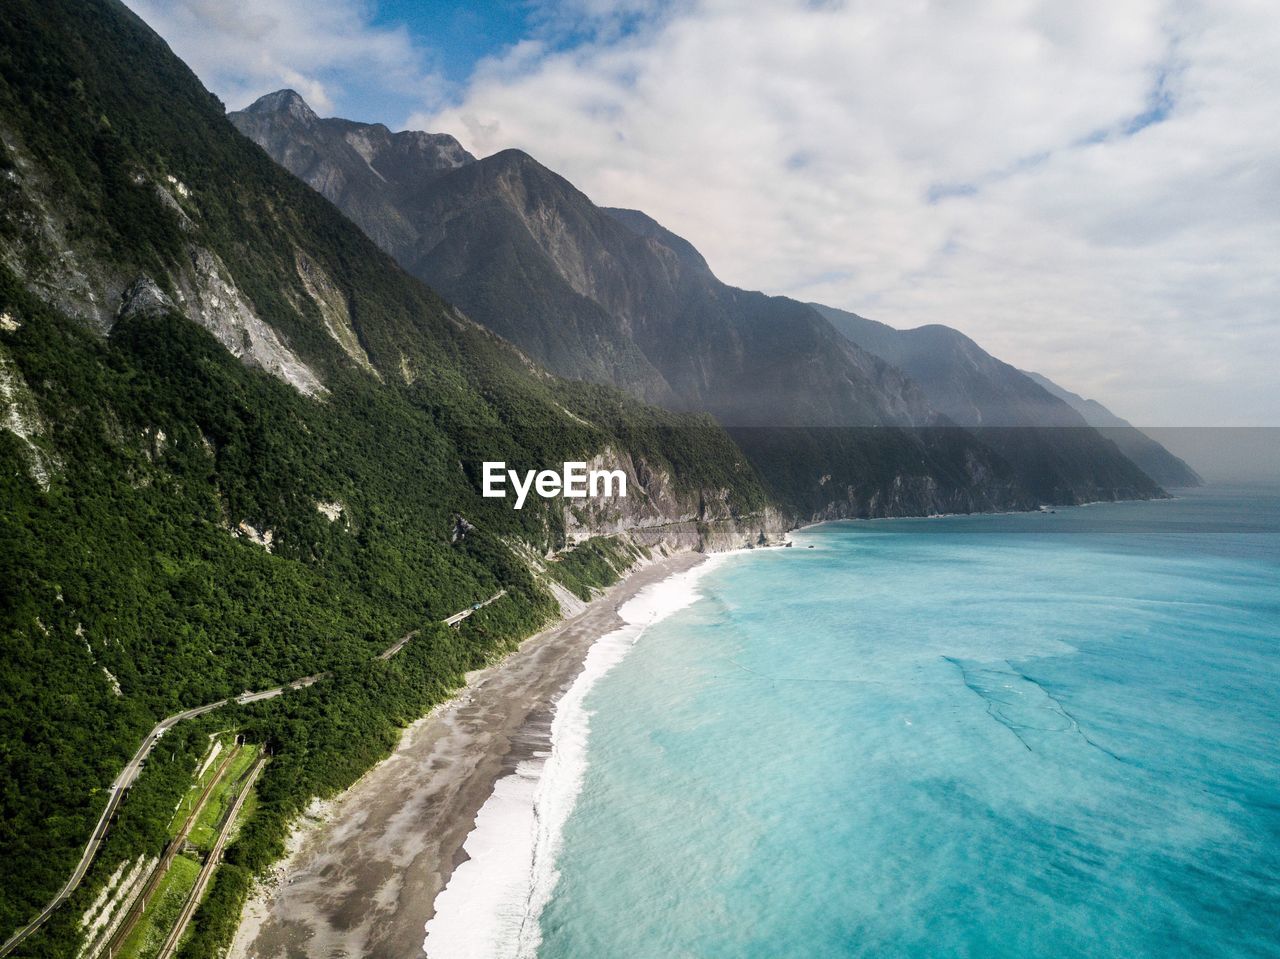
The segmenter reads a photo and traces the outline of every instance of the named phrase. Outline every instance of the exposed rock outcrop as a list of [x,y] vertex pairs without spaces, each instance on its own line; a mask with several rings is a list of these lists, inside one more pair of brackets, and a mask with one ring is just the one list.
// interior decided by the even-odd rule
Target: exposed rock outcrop
[[578,543],[595,536],[621,536],[639,547],[712,552],[781,540],[791,524],[772,507],[755,513],[737,514],[730,507],[728,490],[680,490],[666,470],[635,459],[631,454],[608,448],[587,461],[587,470],[620,470],[626,475],[628,496],[608,499],[566,500],[563,510],[567,542]]
[[0,428],[9,431],[21,441],[26,456],[28,471],[33,481],[43,490],[49,490],[52,477],[61,465],[55,455],[45,448],[42,438],[45,432],[45,426],[34,397],[17,366],[0,345]]
[[121,298],[121,303],[118,313],[119,318],[126,319],[136,315],[144,315],[161,314],[174,310],[175,306],[169,296],[160,289],[151,278],[144,275],[140,277],[126,289]]
[[[104,335],[123,317],[174,310],[209,330],[231,353],[248,364],[262,368],[307,395],[317,397],[328,392],[317,374],[284,342],[278,332],[262,320],[235,283],[230,272],[217,254],[193,242],[185,250],[185,260],[162,282],[148,275],[123,275],[112,251],[77,235],[67,224],[52,191],[15,137],[0,129],[6,152],[16,165],[13,176],[0,181],[1,216],[13,227],[0,237],[0,259],[25,281],[30,291],[61,312],[83,319]],[[152,181],[156,195],[186,233],[192,232],[193,222],[183,203],[191,195],[187,187],[172,176]],[[333,298],[320,280],[316,280],[322,314],[333,311]],[[144,186],[151,178],[139,171],[134,179]],[[335,334],[346,349],[349,344]]]
[[362,344],[352,322],[350,307],[346,297],[321,268],[302,251],[296,251],[295,258],[297,273],[305,289],[317,307],[328,333],[360,367],[380,378]]
[[318,396],[328,392],[317,375],[283,343],[278,333],[260,318],[236,286],[221,259],[209,250],[192,246],[190,253],[191,269],[177,277],[182,311],[211,332],[230,353],[248,364],[263,369],[309,396]]

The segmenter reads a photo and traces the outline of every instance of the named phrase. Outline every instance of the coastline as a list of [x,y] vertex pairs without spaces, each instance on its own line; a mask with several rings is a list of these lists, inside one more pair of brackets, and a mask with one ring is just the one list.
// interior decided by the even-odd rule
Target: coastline
[[[540,778],[540,766],[550,753],[557,705],[583,676],[590,652],[611,635],[635,624],[619,615],[619,609],[644,590],[695,569],[711,557],[746,551],[736,548],[722,553],[681,552],[633,568],[624,578],[583,607],[565,604],[568,616],[531,637],[503,659],[471,674],[457,694],[408,726],[392,754],[336,798],[313,802],[292,832],[284,856],[252,891],[228,954],[231,959],[268,959],[299,955],[424,955],[424,932],[458,867],[473,860],[464,847],[485,823],[477,823],[499,784]],[[787,535],[832,523],[863,522],[904,517],[826,519],[797,524]],[[927,520],[978,514],[939,514],[909,518]],[[781,543],[756,550],[773,552]]]
[[601,638],[626,625],[617,609],[647,587],[693,569],[707,559],[706,553],[679,553],[635,569],[578,613],[531,637],[499,662],[471,675],[460,693],[408,727],[392,755],[334,800],[314,806],[291,838],[287,855],[273,870],[275,881],[258,884],[247,903],[229,954],[234,959],[264,959],[296,955],[423,955],[424,925],[433,917],[436,899],[467,855],[463,848],[497,782],[549,750],[555,705],[580,675],[590,650]]

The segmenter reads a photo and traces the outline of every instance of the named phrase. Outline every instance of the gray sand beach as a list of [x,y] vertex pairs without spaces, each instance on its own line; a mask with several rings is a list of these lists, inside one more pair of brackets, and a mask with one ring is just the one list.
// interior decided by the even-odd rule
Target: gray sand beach
[[461,694],[407,729],[393,755],[371,771],[296,834],[291,853],[276,872],[278,881],[261,885],[249,902],[230,955],[236,959],[324,959],[337,956],[412,959],[423,956],[424,925],[433,913],[433,902],[465,855],[462,847],[497,779],[533,752],[547,749],[554,704],[580,672],[587,651],[597,638],[623,625],[615,610],[646,586],[696,566],[704,556],[685,552],[635,571],[573,617],[533,637],[499,663],[476,673]]

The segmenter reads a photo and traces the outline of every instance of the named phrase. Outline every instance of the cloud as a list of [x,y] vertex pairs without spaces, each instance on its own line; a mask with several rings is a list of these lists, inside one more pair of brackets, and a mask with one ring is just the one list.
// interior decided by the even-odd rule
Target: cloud
[[1167,424],[1280,423],[1280,393],[1272,367],[1280,349],[1280,140],[1271,114],[1280,86],[1280,23],[1265,3],[1084,0],[1074,3],[997,0],[978,6],[921,0],[835,3],[707,0],[670,5],[629,3],[622,20],[605,21],[598,2],[578,0],[591,29],[569,41],[550,32],[480,64],[456,105],[413,115],[409,126],[453,132],[478,154],[519,146],[569,178],[601,204],[640,207],[695,243],[726,281],[854,309],[901,327],[940,321],[958,327],[1010,362],[1041,371],[1077,391],[1096,396],[1136,422]]
[[432,67],[430,54],[402,27],[387,28],[373,25],[371,5],[357,0],[127,0],[128,5],[165,39],[204,83],[222,97],[230,109],[239,109],[261,95],[287,86],[295,88],[322,115],[363,100],[371,88],[381,100],[409,97],[418,104],[441,92],[442,83]]

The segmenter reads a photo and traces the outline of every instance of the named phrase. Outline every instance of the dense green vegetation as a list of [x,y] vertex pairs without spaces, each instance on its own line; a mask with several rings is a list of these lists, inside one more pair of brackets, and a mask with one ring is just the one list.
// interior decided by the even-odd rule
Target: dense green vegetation
[[[565,545],[561,514],[539,502],[519,512],[478,495],[478,465],[490,458],[524,470],[613,448],[670,473],[679,490],[728,489],[731,508],[750,512],[766,501],[753,472],[713,421],[644,408],[609,389],[559,381],[535,369],[493,335],[457,318],[434,294],[406,276],[324,200],[279,169],[226,123],[221,106],[134,16],[113,0],[13,0],[0,7],[0,129],[16,149],[2,151],[3,166],[21,172],[0,185],[0,310],[16,320],[0,334],[0,361],[35,409],[32,441],[51,468],[48,489],[34,480],[33,450],[13,432],[0,430],[0,844],[0,938],[28,920],[69,875],[120,767],[155,720],[176,710],[329,669],[323,683],[250,707],[229,707],[168,732],[126,800],[90,875],[73,898],[23,950],[32,956],[74,955],[75,920],[119,863],[161,851],[173,813],[215,730],[238,729],[274,754],[257,786],[255,804],[195,921],[183,955],[213,955],[226,940],[251,876],[279,856],[289,821],[312,799],[341,790],[393,747],[399,729],[458,687],[467,671],[508,650],[555,614],[555,603],[511,547],[520,542],[541,553]],[[57,210],[79,265],[126,285],[142,273],[174,292],[196,246],[216,253],[256,311],[321,375],[329,393],[317,401],[236,360],[208,333],[177,312],[139,313],[117,321],[107,336],[30,293],[53,261],[31,234],[42,197]],[[380,375],[361,369],[329,335],[295,267],[299,251],[326,273],[349,305],[352,328]],[[602,584],[626,562],[613,548],[592,548],[562,568],[575,589]],[[452,630],[437,621],[501,589],[508,594]],[[154,186],[170,174],[190,188],[179,217]],[[420,634],[389,662],[374,655],[415,628]],[[242,523],[273,535],[270,551],[236,533]],[[342,504],[336,521],[319,511],[320,503]]]
[[206,852],[213,847],[227,815],[260,753],[260,747],[249,745],[242,748],[231,761],[224,775],[210,793],[189,834],[189,841],[194,847]]
[[201,867],[199,863],[185,855],[176,855],[138,923],[123,944],[119,956],[123,959],[152,959],[157,956],[196,882]]
[[227,943],[231,942],[239,923],[240,915],[252,887],[253,876],[247,869],[230,863],[224,863],[217,870],[177,952],[178,959],[204,959],[223,955]]
[[582,600],[591,600],[594,591],[610,585],[642,555],[635,546],[611,537],[595,537],[558,556],[548,567],[550,574]]
[[[0,434],[4,512],[0,516],[0,565],[6,583],[1,714],[6,732],[0,872],[27,881],[4,885],[7,927],[12,928],[68,873],[103,799],[102,791],[153,721],[178,709],[330,668],[359,665],[404,633],[508,587],[498,622],[476,641],[493,650],[495,636],[522,636],[546,619],[553,607],[487,523],[483,501],[467,512],[476,528],[460,543],[450,543],[454,511],[425,477],[434,476],[456,502],[474,501],[463,476],[426,452],[437,434],[427,414],[370,392],[363,406],[314,403],[230,358],[208,335],[180,318],[141,320],[118,329],[106,345],[58,318],[10,288],[3,307],[23,316],[23,327],[6,342],[43,410],[67,412],[48,419],[49,441],[65,466],[46,494],[28,476],[27,455],[10,433]],[[331,770],[349,778],[387,749],[392,727],[381,727],[373,742],[352,743]],[[230,534],[231,516],[278,531],[273,553]],[[317,499],[344,502],[343,520],[332,523],[317,511]],[[375,455],[391,427],[417,433]],[[156,802],[159,823],[167,823],[175,800]],[[124,695],[114,696],[104,669],[117,677]],[[461,674],[448,672],[438,694]]]
[[[746,456],[758,468],[775,500],[797,516],[821,515],[834,504],[838,511],[831,515],[861,518],[941,512],[978,512],[983,510],[1030,508],[1035,502],[1007,462],[987,449],[974,447],[972,433],[955,428],[890,428],[826,427],[789,429],[735,428],[729,431]],[[809,479],[815,473],[823,478],[816,487]]]

